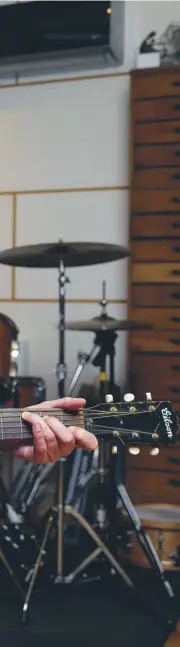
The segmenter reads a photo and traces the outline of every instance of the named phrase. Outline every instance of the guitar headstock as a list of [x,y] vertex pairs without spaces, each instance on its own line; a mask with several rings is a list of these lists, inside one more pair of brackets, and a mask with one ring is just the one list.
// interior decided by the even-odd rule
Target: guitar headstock
[[102,438],[109,436],[113,436],[120,440],[125,444],[132,443],[140,443],[156,445],[170,445],[174,443],[177,434],[179,430],[179,420],[177,415],[169,401],[153,401],[150,394],[146,394],[146,401],[135,401],[133,394],[126,394],[123,402],[114,403],[112,396],[107,396],[105,403],[97,405],[87,410],[86,417],[86,428]]

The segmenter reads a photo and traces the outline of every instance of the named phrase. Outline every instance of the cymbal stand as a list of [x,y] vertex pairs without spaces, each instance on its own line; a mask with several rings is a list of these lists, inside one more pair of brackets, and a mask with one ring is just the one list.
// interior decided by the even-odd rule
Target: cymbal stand
[[78,356],[79,362],[71,381],[66,392],[66,396],[71,396],[72,393],[80,376],[82,371],[86,364],[90,363],[92,360],[95,350],[95,344],[89,354],[83,353],[80,352]]
[[65,294],[66,290],[65,289],[66,283],[69,283],[69,279],[65,276],[65,269],[64,262],[60,259],[59,276],[59,313],[60,317],[59,334],[59,362],[56,368],[56,373],[58,385],[58,393],[59,397],[64,397],[65,387],[66,368],[65,361]]
[[[112,394],[114,387],[114,357],[115,353],[114,344],[118,334],[114,331],[103,329],[96,333],[94,344],[90,353],[89,354],[83,353],[79,353],[79,362],[71,381],[67,390],[66,395],[71,395],[85,365],[91,362],[95,366],[100,366],[100,387],[99,392],[100,400],[103,401],[106,394],[107,388],[106,388],[108,380],[106,372],[106,355],[109,355],[110,359],[109,381],[109,385],[108,387]],[[101,316],[106,320],[106,310],[107,306],[106,293],[106,282],[103,280],[102,289],[102,299],[100,302],[101,310]],[[96,351],[96,346],[100,346],[100,350],[94,359],[94,354]]]

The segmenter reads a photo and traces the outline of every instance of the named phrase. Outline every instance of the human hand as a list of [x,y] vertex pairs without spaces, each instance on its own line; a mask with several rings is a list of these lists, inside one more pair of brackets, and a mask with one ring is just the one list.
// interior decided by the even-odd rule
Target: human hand
[[[14,451],[16,457],[31,461],[38,464],[43,464],[51,462],[55,462],[61,457],[67,457],[77,447],[81,448],[85,450],[94,451],[98,444],[94,435],[78,427],[66,427],[54,417],[46,416],[40,417],[37,410],[52,409],[56,408],[78,410],[85,405],[85,400],[80,398],[71,398],[67,397],[65,398],[52,401],[47,401],[35,406],[26,408],[28,409],[21,414],[23,419],[32,425],[32,432],[34,440],[33,446],[22,446]],[[34,413],[35,408],[37,413]],[[33,409],[33,414],[31,411]]]

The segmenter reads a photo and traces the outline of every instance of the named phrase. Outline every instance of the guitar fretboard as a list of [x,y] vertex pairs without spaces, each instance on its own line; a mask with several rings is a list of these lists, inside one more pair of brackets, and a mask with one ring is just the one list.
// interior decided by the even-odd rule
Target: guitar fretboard
[[[7,440],[28,441],[32,442],[33,438],[31,429],[31,425],[22,419],[23,409],[0,409],[0,441]],[[35,409],[34,412],[42,417],[46,415],[57,418],[64,425],[67,427],[72,426],[77,426],[83,428],[85,423],[85,417],[84,412],[81,408],[79,411],[68,412],[58,408],[54,409],[44,409],[39,410]],[[33,409],[30,410],[33,412]]]

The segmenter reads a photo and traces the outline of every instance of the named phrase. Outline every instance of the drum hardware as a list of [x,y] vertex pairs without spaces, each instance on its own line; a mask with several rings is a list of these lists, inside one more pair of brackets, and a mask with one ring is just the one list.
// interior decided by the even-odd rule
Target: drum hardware
[[125,247],[103,243],[64,243],[61,238],[59,242],[22,247],[18,247],[7,250],[0,253],[0,263],[7,265],[18,267],[49,268],[58,268],[59,272],[59,312],[60,316],[59,329],[59,361],[56,368],[56,372],[58,385],[58,396],[64,397],[64,387],[66,371],[65,362],[64,337],[65,329],[65,287],[68,280],[65,273],[67,267],[87,266],[93,264],[98,264],[115,260],[119,260],[128,256],[129,252]]
[[[114,345],[117,337],[116,331],[125,330],[151,328],[150,325],[138,322],[128,322],[114,319],[108,316],[107,311],[107,306],[108,302],[106,298],[106,282],[103,280],[102,291],[102,298],[100,302],[101,310],[100,316],[99,316],[87,321],[74,322],[70,322],[65,325],[65,330],[84,331],[90,331],[95,333],[94,343],[90,354],[82,353],[79,354],[79,362],[65,395],[71,395],[74,389],[83,369],[86,364],[91,362],[95,366],[100,366],[100,400],[103,401],[107,391],[107,383],[108,385],[108,389],[113,395],[115,390],[114,375],[114,361],[115,349]],[[106,356],[109,356],[109,383],[106,371]],[[97,354],[96,347],[99,346],[99,351]]]

